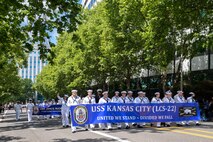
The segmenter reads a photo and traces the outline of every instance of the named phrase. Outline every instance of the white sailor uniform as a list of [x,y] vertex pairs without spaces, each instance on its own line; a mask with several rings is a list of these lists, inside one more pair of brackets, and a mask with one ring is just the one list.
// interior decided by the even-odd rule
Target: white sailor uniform
[[[78,96],[73,97],[75,96],[73,96],[70,96],[67,101],[67,106],[69,107],[73,105],[77,105],[80,104],[81,100],[82,99]],[[72,126],[72,121],[71,123],[71,128],[72,132],[76,132],[76,127],[74,126]],[[71,114],[70,113],[70,115],[71,115]]]
[[[105,98],[103,97],[99,99],[99,104],[110,103],[111,101],[111,99],[109,98]],[[104,130],[105,128],[105,124],[101,123],[99,123],[99,127]],[[112,129],[111,123],[107,123],[107,127],[109,130]]]
[[[88,97],[84,97],[82,103],[85,104],[96,104],[96,101],[94,97],[92,97],[86,96]],[[90,124],[90,128],[93,129],[95,128],[95,125],[94,124]],[[88,125],[85,125],[86,129],[88,129]]]

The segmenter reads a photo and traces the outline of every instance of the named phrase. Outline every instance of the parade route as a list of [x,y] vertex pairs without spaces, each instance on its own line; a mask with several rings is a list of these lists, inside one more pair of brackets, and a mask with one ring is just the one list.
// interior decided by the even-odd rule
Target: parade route
[[[104,131],[97,129],[94,131],[90,130],[85,132],[84,128],[78,128],[76,133],[71,133],[71,128],[65,128],[61,127],[61,118],[56,118],[45,120],[38,120],[36,116],[33,117],[34,122],[30,123],[27,122],[27,117],[25,111],[21,115],[21,120],[16,122],[15,118],[15,114],[14,110],[8,110],[7,114],[6,114],[4,119],[1,120],[0,125],[0,141],[3,142],[11,141],[12,142],[73,142],[113,142],[117,141],[122,142],[140,142],[138,141],[147,142],[171,142],[169,141],[176,142],[184,141],[191,142],[212,142],[213,138],[213,122],[204,122],[201,126],[179,127],[168,127],[158,128],[147,126],[142,129],[136,128],[132,128],[127,130],[125,129],[117,130],[117,129],[110,131],[106,130]],[[116,128],[116,126],[113,127]]]

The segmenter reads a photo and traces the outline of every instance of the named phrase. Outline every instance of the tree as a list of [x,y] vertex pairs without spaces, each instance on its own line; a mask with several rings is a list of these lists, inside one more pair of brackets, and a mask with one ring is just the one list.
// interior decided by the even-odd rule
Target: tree
[[[213,4],[212,2],[208,1],[202,1],[191,0],[187,2],[183,1],[173,0],[169,1],[165,0],[153,0],[149,1],[144,1],[144,5],[142,8],[142,10],[145,15],[147,22],[146,29],[143,34],[143,38],[146,39],[145,45],[146,51],[146,60],[152,63],[152,68],[156,69],[160,69],[159,73],[162,73],[162,84],[165,91],[165,84],[166,80],[167,68],[168,64],[175,60],[179,58],[178,68],[176,71],[179,79],[180,78],[181,66],[184,59],[193,57],[200,51],[204,51],[207,47],[212,45],[205,46],[209,43],[211,36],[212,30],[211,25],[209,22],[210,18],[212,20],[212,11],[209,6]],[[202,15],[203,11],[209,14]],[[175,56],[179,57],[174,59]]]
[[71,1],[63,0],[58,1],[52,0],[45,0],[47,1],[40,0],[34,1],[36,0],[26,0],[28,1],[20,0],[2,0],[0,3],[0,8],[1,12],[0,17],[0,57],[7,54],[7,61],[13,59],[19,58],[23,52],[29,52],[33,50],[34,44],[37,44],[41,54],[41,58],[45,58],[47,54],[50,50],[49,46],[52,46],[54,43],[50,40],[52,31],[56,29],[58,33],[65,31],[71,32],[75,30],[79,22],[81,7],[79,3],[78,5],[78,0],[69,0]]

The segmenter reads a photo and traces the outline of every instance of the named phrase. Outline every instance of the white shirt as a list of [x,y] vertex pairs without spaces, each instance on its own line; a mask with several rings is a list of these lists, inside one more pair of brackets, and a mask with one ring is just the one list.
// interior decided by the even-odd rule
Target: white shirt
[[67,106],[76,105],[81,103],[81,98],[78,96],[75,97],[71,96],[70,96],[67,101]]
[[83,102],[81,103],[86,104],[96,104],[96,101],[94,97],[90,97],[88,96],[83,98]]
[[34,106],[34,104],[32,103],[28,103],[26,107],[28,111],[32,111]]
[[178,94],[174,96],[174,99],[176,103],[185,103],[186,101],[184,97],[183,96],[179,96]]
[[59,96],[57,96],[61,103],[62,107],[62,109],[67,109],[68,105],[67,107],[67,101],[64,100],[64,98],[62,98]]
[[120,97],[118,96],[113,96],[112,98],[112,102],[115,103],[120,103]]
[[187,100],[188,103],[191,103],[196,102],[194,98],[192,97],[188,97]]
[[99,99],[99,104],[107,103],[111,102],[111,99],[109,98],[105,98],[103,97]]
[[[144,104],[150,103],[149,99],[147,97],[137,97],[137,100],[133,101],[136,103],[136,102]],[[142,100],[140,99],[142,98]]]
[[134,99],[134,103],[143,103],[141,104],[147,103],[147,101],[148,97],[147,99],[144,97],[137,97]]
[[15,111],[20,111],[22,107],[21,104],[15,104],[14,107]]
[[127,97],[119,97],[119,103],[127,103],[128,102]]
[[134,103],[134,98],[133,97],[129,97],[127,96],[126,98],[127,102],[125,103]]
[[151,101],[151,103],[162,103],[162,100],[160,98],[154,97],[153,97]]
[[172,98],[164,97],[162,101],[165,103],[175,103],[175,100],[171,97]]

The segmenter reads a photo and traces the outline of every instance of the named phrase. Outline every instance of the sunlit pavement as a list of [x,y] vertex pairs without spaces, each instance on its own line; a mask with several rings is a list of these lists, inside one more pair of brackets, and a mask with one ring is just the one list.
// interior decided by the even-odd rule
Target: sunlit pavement
[[32,142],[113,142],[117,141],[124,142],[213,142],[213,122],[202,122],[202,126],[177,127],[176,126],[170,127],[157,128],[153,127],[146,126],[145,128],[139,129],[140,128],[123,129],[119,130],[115,129],[111,131],[106,130],[104,131],[97,129],[94,131],[90,130],[86,132],[84,128],[78,128],[77,132],[73,134],[70,128],[62,128],[60,124],[61,124],[60,118],[56,118],[45,120],[40,120],[36,117],[34,117],[34,121],[31,123],[27,123],[27,117],[25,112],[21,114],[21,120],[16,122],[15,118],[15,114],[14,110],[9,110],[6,115],[4,119],[0,119],[0,142],[14,141],[15,142],[27,142],[31,141]]

